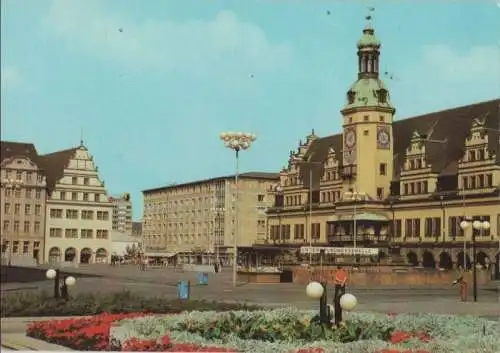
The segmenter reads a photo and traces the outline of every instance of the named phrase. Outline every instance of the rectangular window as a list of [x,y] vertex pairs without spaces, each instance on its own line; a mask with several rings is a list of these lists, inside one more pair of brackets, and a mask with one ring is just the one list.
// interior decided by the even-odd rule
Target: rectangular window
[[32,189],[30,188],[26,188],[25,192],[26,194],[26,198],[32,198]]
[[377,188],[377,197],[379,200],[383,200],[384,198],[384,189],[382,188]]
[[24,221],[24,231],[25,233],[29,233],[30,231],[30,222],[28,221]]
[[68,209],[70,210],[66,210],[66,218],[69,219],[78,219],[78,210],[72,209]]
[[32,179],[32,174],[34,173],[30,172],[27,172],[26,175],[26,179],[27,181],[31,181]]
[[10,228],[10,222],[9,220],[5,220],[3,223],[3,229],[4,231],[8,231]]
[[81,238],[84,239],[89,239],[93,238],[93,230],[91,229],[81,229]]
[[63,210],[61,209],[50,209],[50,218],[62,218],[63,214]]
[[38,199],[42,198],[41,197],[41,192],[40,190],[36,190],[35,194],[35,198]]
[[72,200],[74,201],[78,200],[78,193],[76,192],[72,192]]
[[379,174],[385,176],[387,173],[387,164],[385,163],[380,163],[379,168]]
[[264,200],[265,195],[261,194],[257,195],[257,201],[259,202],[263,202]]
[[36,234],[40,233],[40,223],[41,222],[37,221],[34,224],[34,233],[38,233]]
[[89,194],[87,193],[83,193],[83,201],[89,201]]
[[20,213],[20,204],[18,203],[16,203],[14,209],[14,213],[15,215],[19,215]]
[[78,238],[78,229],[72,228],[69,228],[65,229],[65,238]]
[[18,221],[14,221],[14,231],[18,232],[20,228],[20,222]]
[[98,231],[97,229],[97,234],[96,238],[99,239],[108,239],[108,230],[104,229],[103,231],[103,229],[99,229]]
[[53,238],[58,238],[62,237],[62,228],[50,228],[49,232],[49,236]]
[[84,179],[84,185],[89,185],[89,179],[90,178],[86,177]]
[[41,214],[41,205],[35,205],[35,214],[36,216],[40,216]]
[[18,180],[18,181],[22,180],[22,173],[21,171],[17,171],[16,174],[16,180]]
[[76,177],[72,177],[72,184],[75,185],[78,183],[78,178]]
[[9,214],[10,212],[10,203],[5,203],[4,206],[4,214]]
[[28,254],[29,252],[29,241],[23,241],[23,254]]
[[312,223],[311,226],[311,233],[312,239],[317,240],[321,239],[320,238],[320,223]]
[[25,215],[30,215],[31,213],[31,205],[29,204],[25,204]]
[[60,193],[60,200],[66,200],[66,192],[62,191]]

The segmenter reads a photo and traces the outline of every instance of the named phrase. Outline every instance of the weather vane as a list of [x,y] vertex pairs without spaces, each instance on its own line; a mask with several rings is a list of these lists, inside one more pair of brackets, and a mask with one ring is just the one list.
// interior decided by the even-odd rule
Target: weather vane
[[365,16],[366,20],[371,20],[372,18],[371,12],[374,12],[375,10],[375,8],[373,7],[368,7],[368,10],[369,12],[367,16]]

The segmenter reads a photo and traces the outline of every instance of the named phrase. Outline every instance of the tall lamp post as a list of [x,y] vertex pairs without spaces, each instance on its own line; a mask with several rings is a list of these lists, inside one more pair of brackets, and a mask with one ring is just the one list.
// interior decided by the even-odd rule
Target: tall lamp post
[[[309,236],[309,246],[312,247],[312,207],[313,185],[313,175],[314,177],[313,169],[322,167],[324,163],[315,161],[304,161],[300,159],[295,159],[296,163],[303,167],[309,168],[309,200],[308,204],[309,210],[309,215],[307,225],[307,233]],[[312,258],[312,253],[310,253],[310,257],[309,261],[311,264]]]
[[256,135],[252,133],[234,132],[223,132],[219,135],[226,147],[234,151],[236,160],[235,186],[236,190],[235,205],[235,226],[233,244],[233,279],[232,277],[233,287],[236,287],[237,271],[237,251],[238,239],[239,225],[238,212],[239,190],[238,182],[239,174],[239,151],[248,149],[256,139]]
[[349,192],[344,194],[349,198],[354,201],[353,210],[353,247],[356,248],[357,246],[357,202],[361,200],[362,200],[365,195],[365,194],[361,192],[353,191],[354,192]]
[[[473,250],[472,258],[473,294],[473,301],[476,302],[477,300],[477,266],[476,259],[476,235],[474,231],[475,230],[479,231],[482,237],[484,231],[490,229],[490,224],[488,221],[476,220],[472,222],[472,226],[474,230],[472,232],[472,252]],[[464,231],[471,226],[471,220],[464,219],[460,224],[460,226]],[[464,262],[464,266],[466,265]]]

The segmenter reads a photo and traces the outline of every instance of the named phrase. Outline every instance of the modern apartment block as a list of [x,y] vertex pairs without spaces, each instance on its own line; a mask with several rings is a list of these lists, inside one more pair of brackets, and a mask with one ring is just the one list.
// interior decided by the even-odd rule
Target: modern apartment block
[[104,183],[99,177],[98,170],[91,155],[82,142],[78,147],[45,155],[39,157],[40,163],[44,169],[47,177],[47,215],[45,233],[45,257],[50,262],[66,261],[76,263],[103,263],[109,260],[112,250],[110,233],[112,229],[112,219],[113,205],[108,198]]
[[132,204],[129,193],[124,193],[123,195],[115,197],[110,197],[109,199],[113,205],[112,220],[112,226],[114,230],[130,235],[132,234]]
[[[227,263],[232,262],[234,238],[236,230],[236,215],[238,219],[237,246],[250,246],[260,239],[265,240],[267,231],[265,210],[273,201],[266,191],[279,180],[279,175],[275,173],[252,172],[240,174],[238,183],[239,197],[236,198],[235,176],[227,176],[156,188],[143,191],[144,201],[143,242],[147,257],[168,257],[176,255],[180,263],[207,263],[216,257]],[[234,204],[237,198],[238,204]]]
[[2,247],[1,253],[2,257],[2,263],[38,263],[43,262],[44,244],[45,211],[46,189],[46,179],[37,162],[37,152],[33,144],[10,142],[1,142],[0,178],[1,182],[0,195],[0,211]]

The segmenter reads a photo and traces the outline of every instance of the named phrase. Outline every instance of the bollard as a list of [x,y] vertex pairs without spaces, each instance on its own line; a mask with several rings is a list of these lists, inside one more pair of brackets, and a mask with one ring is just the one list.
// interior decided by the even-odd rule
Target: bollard
[[320,322],[324,324],[328,324],[331,322],[331,318],[330,311],[327,304],[327,283],[325,282],[320,282],[323,287],[323,294],[320,299]]

